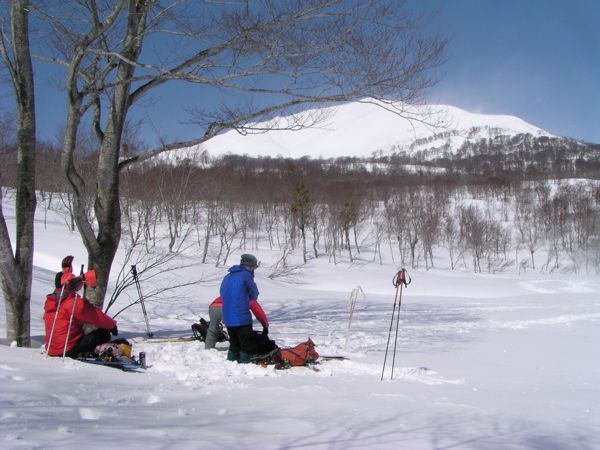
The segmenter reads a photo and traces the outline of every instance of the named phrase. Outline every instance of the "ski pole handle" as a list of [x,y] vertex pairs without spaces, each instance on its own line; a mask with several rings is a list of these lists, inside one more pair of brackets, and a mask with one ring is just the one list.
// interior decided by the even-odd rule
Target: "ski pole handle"
[[394,287],[398,287],[402,284],[406,287],[412,282],[411,278],[403,267],[396,275],[394,278],[393,283]]

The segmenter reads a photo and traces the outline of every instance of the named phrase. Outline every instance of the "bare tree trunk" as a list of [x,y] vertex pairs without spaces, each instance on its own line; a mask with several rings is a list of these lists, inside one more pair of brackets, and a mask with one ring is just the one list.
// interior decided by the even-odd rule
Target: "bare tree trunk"
[[302,210],[300,214],[300,226],[302,242],[302,248],[303,262],[306,263],[307,261],[307,253],[306,236],[305,215],[304,210]]
[[69,94],[69,106],[67,123],[63,145],[63,167],[74,192],[75,219],[84,244],[88,252],[88,267],[95,269],[97,277],[97,287],[89,292],[89,300],[98,307],[102,308],[107,289],[110,270],[121,238],[121,214],[119,198],[119,158],[124,125],[131,100],[129,94],[134,68],[132,62],[136,62],[141,51],[147,10],[150,6],[142,1],[130,1],[127,17],[126,34],[123,41],[123,59],[119,62],[115,77],[115,86],[111,100],[106,128],[103,132],[100,127],[100,110],[95,110],[94,121],[95,131],[101,142],[98,160],[96,195],[94,209],[98,230],[95,234],[91,222],[85,213],[85,181],[76,171],[73,160],[77,132],[83,112],[82,105],[84,94],[78,90],[77,77],[86,49],[116,18],[123,4],[114,7],[111,18],[97,24],[78,44],[70,65],[67,83]]
[[349,257],[351,264],[353,261],[353,256],[351,248],[349,228],[347,226],[344,230],[344,235],[346,243],[348,249]]
[[2,209],[2,197],[0,193],[0,276],[6,307],[7,340],[16,342],[18,346],[30,346],[30,305],[34,243],[34,218],[36,207],[35,181],[36,147],[36,128],[33,69],[31,59],[29,41],[29,13],[30,5],[28,0],[13,0],[11,12],[12,44],[12,62],[4,45],[4,38],[0,44],[0,53],[10,73],[16,102],[17,118],[17,151],[18,155],[17,178],[17,191],[15,207],[16,229],[16,238],[14,256],[8,230]]
[[356,226],[356,223],[355,223],[352,228],[353,228],[353,232],[354,240],[356,248],[358,254],[360,254],[360,247],[358,242]]

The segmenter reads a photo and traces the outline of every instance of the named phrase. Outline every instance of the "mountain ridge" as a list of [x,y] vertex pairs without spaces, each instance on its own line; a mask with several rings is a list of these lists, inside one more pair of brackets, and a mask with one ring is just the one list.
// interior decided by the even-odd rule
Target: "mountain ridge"
[[[418,110],[414,107],[399,109],[405,113],[404,117],[389,111],[387,103],[379,106],[372,101],[346,103],[322,108],[310,108],[301,113],[308,117],[321,115],[327,118],[320,126],[298,130],[271,130],[261,133],[250,133],[243,135],[234,130],[225,132],[199,146],[189,147],[189,151],[201,153],[205,152],[212,157],[234,154],[262,157],[281,157],[297,159],[308,156],[313,158],[366,157],[389,154],[399,150],[415,149],[415,143],[421,142],[431,146],[444,146],[451,151],[457,151],[465,142],[503,135],[514,136],[520,134],[530,134],[536,137],[542,136],[555,137],[551,134],[514,116],[472,113],[450,105],[427,105]],[[296,116],[283,116],[257,125],[264,129],[298,120]]]

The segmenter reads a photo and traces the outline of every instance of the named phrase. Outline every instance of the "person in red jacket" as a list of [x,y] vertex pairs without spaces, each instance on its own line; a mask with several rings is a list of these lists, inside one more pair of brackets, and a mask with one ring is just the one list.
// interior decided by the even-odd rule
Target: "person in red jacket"
[[[47,295],[44,307],[45,339],[47,354],[51,356],[62,356],[65,351],[65,355],[74,358],[81,353],[93,352],[96,346],[110,341],[112,335],[118,335],[117,322],[76,293],[83,287],[83,278],[74,276],[72,272],[72,256],[63,258],[62,271],[57,273],[55,279],[55,289],[53,293]],[[90,324],[99,328],[86,335],[83,330],[83,324]],[[92,285],[88,283],[89,287],[96,287]]]
[[[205,342],[205,348],[210,349],[214,348],[219,339],[220,333],[220,326],[222,319],[222,299],[219,295],[209,306],[209,317],[210,321]],[[249,301],[249,308],[256,319],[260,322],[263,327],[263,330],[268,330],[269,324],[266,314],[261,306],[255,298]]]

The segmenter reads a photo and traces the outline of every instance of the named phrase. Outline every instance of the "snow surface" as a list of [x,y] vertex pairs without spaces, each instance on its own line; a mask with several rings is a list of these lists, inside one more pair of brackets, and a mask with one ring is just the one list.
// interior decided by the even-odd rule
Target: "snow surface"
[[[458,149],[466,139],[485,138],[501,133],[511,135],[529,133],[535,136],[551,136],[550,134],[516,117],[507,115],[492,115],[472,113],[450,105],[429,105],[424,107],[396,108],[404,111],[401,116],[390,111],[390,106],[379,107],[373,99],[308,110],[302,113],[307,120],[318,117],[324,120],[315,127],[298,130],[282,130],[243,135],[235,131],[225,132],[198,147],[193,147],[194,152],[206,150],[211,156],[219,156],[230,153],[263,156],[300,158],[304,156],[327,158],[345,156],[370,157],[376,151],[390,152],[393,147],[407,148],[417,139],[429,138],[436,134],[450,132],[454,135],[428,144],[442,146],[447,141],[454,149]],[[295,120],[279,116],[271,122],[275,127],[282,128],[295,125]],[[424,121],[408,120],[407,117],[422,117]],[[258,127],[269,128],[268,124],[263,123]],[[473,134],[474,127],[480,130]]]
[[[403,292],[393,380],[390,380],[394,338],[393,331],[384,382],[380,380],[395,293],[391,280],[398,268],[389,259],[381,266],[363,252],[360,262],[329,264],[326,257],[310,261],[297,278],[287,282],[267,279],[274,254],[264,247],[253,251],[263,262],[256,274],[261,303],[271,321],[270,334],[280,345],[294,345],[311,336],[321,355],[346,355],[349,361],[325,361],[314,369],[298,368],[283,370],[226,362],[226,343],[207,351],[200,342],[150,343],[145,338],[145,325],[140,307],[134,306],[118,316],[120,335],[133,341],[135,353],[145,350],[150,367],[143,373],[127,373],[58,358],[46,358],[40,348],[27,349],[0,345],[0,449],[60,448],[243,449],[600,449],[600,363],[597,357],[600,338],[600,278],[506,272],[497,276],[439,269],[411,271],[412,284]],[[181,290],[167,299],[146,302],[155,337],[190,336],[190,324],[207,315],[208,304],[216,295],[226,268],[204,264],[179,271],[180,280],[201,276],[207,281],[191,290]],[[46,229],[38,215],[32,310],[32,336],[38,342],[43,339],[42,305],[63,255],[75,254],[75,265],[87,261],[78,235],[68,231],[63,219],[50,212]],[[348,335],[349,298],[359,286],[365,295],[359,295]],[[5,309],[3,300],[0,306],[0,333],[5,334]],[[9,204],[5,211],[12,226],[15,217]],[[237,262],[240,251],[229,261]]]

